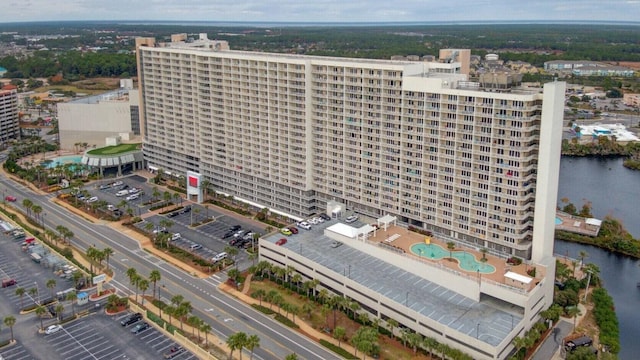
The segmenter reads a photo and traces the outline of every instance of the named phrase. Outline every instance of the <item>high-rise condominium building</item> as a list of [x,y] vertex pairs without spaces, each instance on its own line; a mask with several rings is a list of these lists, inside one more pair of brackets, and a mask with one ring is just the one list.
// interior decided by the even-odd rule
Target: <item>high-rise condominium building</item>
[[18,103],[17,89],[14,86],[10,85],[0,89],[0,146],[5,146],[7,141],[11,139],[15,139],[19,137],[19,126]]
[[551,254],[557,189],[564,83],[549,83],[542,89],[521,88],[515,79],[497,86],[489,75],[481,82],[471,82],[460,71],[460,62],[415,62],[305,56],[229,50],[227,42],[208,40],[205,35],[194,41],[176,35],[171,43],[155,43],[154,39],[142,38],[137,40],[141,98],[141,129],[144,139],[144,153],[150,167],[178,174],[190,171],[203,175],[216,191],[299,218],[325,210],[327,201],[338,200],[356,212],[377,217],[388,214],[396,216],[401,222],[495,251],[539,260]]

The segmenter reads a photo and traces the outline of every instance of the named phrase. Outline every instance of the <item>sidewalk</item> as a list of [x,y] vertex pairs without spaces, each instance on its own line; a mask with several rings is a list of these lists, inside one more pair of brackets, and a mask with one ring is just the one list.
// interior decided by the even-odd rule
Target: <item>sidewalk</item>
[[[564,350],[562,349],[563,339],[573,332],[573,327],[574,321],[571,319],[561,317],[547,337],[531,357],[531,360],[559,360],[564,359]],[[578,304],[581,314],[576,320],[576,328],[580,326],[580,323],[587,313],[587,310],[583,304]]]

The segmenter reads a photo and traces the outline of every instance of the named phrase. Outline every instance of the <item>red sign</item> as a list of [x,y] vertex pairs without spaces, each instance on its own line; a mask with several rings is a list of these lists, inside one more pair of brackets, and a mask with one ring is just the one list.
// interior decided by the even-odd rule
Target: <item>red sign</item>
[[188,178],[189,182],[189,186],[192,187],[198,187],[198,179],[197,177],[189,176]]

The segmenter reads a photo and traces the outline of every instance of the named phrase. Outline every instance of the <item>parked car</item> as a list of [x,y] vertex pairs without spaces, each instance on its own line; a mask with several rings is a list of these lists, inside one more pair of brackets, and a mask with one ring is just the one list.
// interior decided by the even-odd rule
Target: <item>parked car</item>
[[229,231],[225,233],[222,237],[222,239],[226,239],[233,236],[235,233],[235,231]]
[[9,195],[5,196],[5,200],[11,202],[16,202],[17,200],[18,199],[14,196]]
[[356,215],[352,215],[348,217],[345,220],[346,223],[352,223],[358,220],[358,216]]
[[301,228],[306,229],[304,230],[309,230],[311,229],[311,225],[305,221],[303,221],[296,224]]
[[341,247],[339,246],[343,245],[343,243],[338,241],[334,241],[331,243],[331,247],[334,248]]
[[231,231],[235,231],[233,232],[240,230],[241,228],[241,226],[239,225],[235,225],[231,226],[229,230]]
[[172,212],[168,214],[167,213],[167,217],[172,218],[179,215],[180,213],[177,211],[173,212]]
[[48,335],[53,334],[57,332],[63,328],[61,327],[63,326],[55,324],[57,325],[51,325],[45,329],[45,334]]
[[86,200],[87,203],[91,203],[95,202],[99,200],[98,197],[94,196]]
[[123,185],[123,182],[121,181],[117,181],[113,183],[112,186],[114,186],[114,187]]
[[331,219],[331,217],[324,213],[320,213],[322,214],[318,214],[320,215],[318,216],[326,221],[332,220]]
[[291,226],[292,227],[288,227],[289,231],[293,234],[298,234],[299,232],[300,231],[296,228]]
[[281,246],[287,243],[287,239],[286,238],[282,238],[278,240],[274,243],[277,245]]
[[185,206],[184,208],[179,211],[182,214],[189,213],[191,210],[191,206]]
[[131,201],[139,199],[140,195],[138,194],[133,194],[128,196],[124,199],[127,201]]
[[14,279],[6,279],[2,280],[2,288],[4,288],[18,284],[16,283],[18,282]]
[[191,245],[190,245],[189,249],[192,251],[194,251],[202,248],[202,245],[195,243]]
[[131,333],[136,334],[137,334],[149,328],[150,326],[147,322],[143,322],[136,325],[136,326],[131,329]]
[[123,326],[127,326],[132,324],[142,319],[142,314],[140,313],[134,313],[121,320],[121,325]]
[[177,345],[173,345],[164,355],[164,359],[171,359],[177,356],[185,351],[185,349],[181,346]]
[[177,240],[181,238],[181,234],[179,233],[175,233],[171,236],[170,240],[173,241]]
[[280,230],[281,234],[288,236],[293,234],[292,233],[288,228],[283,228]]
[[213,262],[217,262],[222,261],[222,260],[227,258],[228,254],[225,252],[221,252],[213,257],[212,260]]
[[167,233],[167,231],[166,227],[159,227],[153,230],[153,234],[163,233]]

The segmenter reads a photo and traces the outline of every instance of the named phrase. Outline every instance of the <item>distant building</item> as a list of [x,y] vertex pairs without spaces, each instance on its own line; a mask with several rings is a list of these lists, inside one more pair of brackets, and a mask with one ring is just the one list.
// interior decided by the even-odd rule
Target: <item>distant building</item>
[[573,129],[579,128],[577,135],[581,142],[589,142],[598,138],[599,137],[606,137],[619,143],[624,144],[631,142],[638,142],[640,139],[632,132],[628,131],[624,125],[620,124],[600,124],[586,125],[574,124]]
[[635,107],[640,107],[640,94],[624,94],[623,97],[623,103],[628,106]]
[[456,62],[460,63],[460,73],[466,75],[470,75],[470,67],[471,49],[440,49],[439,54],[439,58],[441,62],[445,62],[450,63]]
[[606,63],[582,60],[584,61],[553,60],[555,61],[549,61],[544,63],[544,69],[547,71],[553,71],[570,72],[577,76],[616,76],[629,77],[634,76],[634,72],[632,69],[624,67],[611,65]]
[[58,104],[59,135],[61,148],[68,149],[73,149],[75,144],[79,142],[93,145],[102,146],[106,144],[106,138],[118,136],[125,142],[134,136],[140,135],[139,110],[139,100],[138,91],[124,88],[115,91]]
[[18,97],[17,88],[12,85],[5,85],[0,91],[0,145],[5,146],[7,141],[11,139],[17,139],[19,135]]

